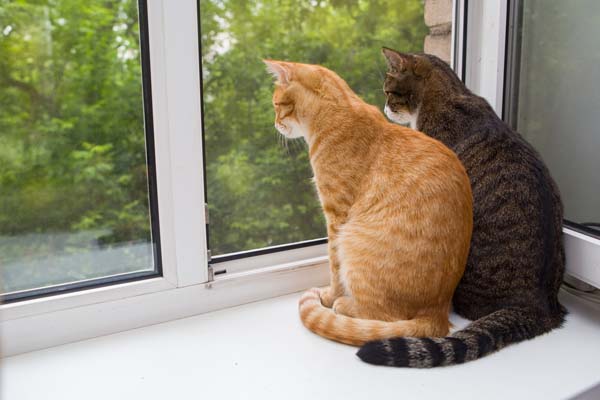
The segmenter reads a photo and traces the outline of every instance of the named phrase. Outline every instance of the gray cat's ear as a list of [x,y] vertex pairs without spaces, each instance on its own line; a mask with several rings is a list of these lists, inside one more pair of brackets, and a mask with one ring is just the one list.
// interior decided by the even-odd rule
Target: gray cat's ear
[[284,85],[289,84],[291,76],[291,71],[288,63],[283,62],[274,60],[263,59],[263,61],[267,67],[267,71],[273,75],[277,80],[278,83]]
[[427,78],[431,72],[432,66],[429,60],[424,56],[417,54],[416,55],[403,53],[385,47],[382,48],[382,52],[386,59],[388,65],[388,69],[393,75],[402,74],[412,75],[418,78]]
[[402,73],[410,69],[413,63],[413,56],[409,54],[401,53],[392,49],[386,47],[382,47],[382,52],[387,62],[388,70],[394,73]]
[[432,66],[431,62],[425,57],[421,55],[413,55],[412,71],[414,75],[420,78],[427,78],[431,74]]

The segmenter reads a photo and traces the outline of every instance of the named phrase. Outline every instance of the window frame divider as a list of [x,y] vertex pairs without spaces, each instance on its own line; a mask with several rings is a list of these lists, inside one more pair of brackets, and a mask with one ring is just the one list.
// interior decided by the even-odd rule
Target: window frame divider
[[506,30],[508,6],[508,0],[499,0],[497,1],[467,1],[466,6],[467,21],[466,52],[465,74],[464,81],[467,87],[475,93],[485,98],[500,117],[502,116],[505,68]]

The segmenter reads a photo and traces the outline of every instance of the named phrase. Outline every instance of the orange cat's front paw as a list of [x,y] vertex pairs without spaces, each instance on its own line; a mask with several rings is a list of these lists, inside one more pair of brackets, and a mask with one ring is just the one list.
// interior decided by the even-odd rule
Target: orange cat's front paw
[[320,289],[320,297],[322,305],[330,309],[333,305],[338,296],[335,296],[329,285],[328,287]]

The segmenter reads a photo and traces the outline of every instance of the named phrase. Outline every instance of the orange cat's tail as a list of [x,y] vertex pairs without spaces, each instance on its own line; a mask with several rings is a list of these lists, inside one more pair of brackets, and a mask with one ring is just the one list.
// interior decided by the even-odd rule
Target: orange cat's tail
[[323,337],[336,341],[352,345],[359,346],[371,341],[400,336],[408,336],[412,332],[419,331],[421,323],[417,320],[413,320],[390,322],[353,318],[343,315],[337,314],[330,308],[324,307],[321,303],[319,289],[313,288],[304,293],[299,302],[300,317],[304,325],[313,332]]

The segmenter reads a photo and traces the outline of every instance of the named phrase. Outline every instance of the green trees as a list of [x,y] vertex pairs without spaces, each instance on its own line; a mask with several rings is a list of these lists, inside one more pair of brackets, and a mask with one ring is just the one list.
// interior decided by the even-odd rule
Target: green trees
[[[0,0],[0,264],[5,266],[24,258],[46,257],[56,252],[79,253],[92,245],[102,247],[150,241],[150,232],[144,140],[138,17],[136,0]],[[260,58],[270,58],[322,64],[337,71],[367,102],[383,106],[381,89],[384,67],[380,49],[383,44],[410,51],[420,51],[426,31],[421,0],[200,0],[204,114],[208,197],[211,214],[211,246],[217,254],[325,236],[320,209],[310,181],[311,174],[304,144],[297,142],[283,146],[273,126],[272,83]],[[67,271],[70,279],[88,278],[91,272],[82,267],[82,271]],[[21,242],[13,239],[39,233],[43,239]],[[131,264],[138,267],[152,262],[145,258]],[[51,239],[68,232],[67,240]],[[34,271],[41,276],[48,271]]]
[[272,92],[272,79],[265,71],[261,58],[268,58],[322,64],[336,71],[368,102],[383,107],[384,99],[381,88],[385,67],[380,52],[381,46],[386,45],[410,51],[420,51],[427,31],[423,19],[423,6],[420,0],[336,0],[326,1],[304,0],[266,0],[250,2],[241,0],[200,0],[202,34],[204,118],[207,166],[208,200],[211,211],[211,248],[217,254],[326,236],[321,212],[310,180],[311,174],[306,151],[301,143],[289,143],[289,149],[278,144],[279,135],[273,127]]
[[29,232],[81,229],[104,227],[114,232],[107,240],[130,239],[132,230],[143,237],[148,236],[147,219],[138,227],[130,226],[132,217],[118,215],[121,208],[126,207],[145,213],[146,184],[139,55],[137,12],[135,2],[14,1],[1,1],[0,22],[4,34],[0,34],[0,182],[2,201],[0,213],[0,235],[14,235]]
[[[13,263],[45,258],[60,254],[71,254],[112,243],[148,241],[150,237],[148,209],[138,24],[136,1],[14,1],[0,0],[0,260],[7,285],[12,284]],[[74,271],[62,271],[62,278],[81,279],[94,275],[89,263],[84,263]],[[128,268],[152,267],[151,261],[145,258],[131,264]],[[32,271],[18,279],[26,280],[49,271]]]

